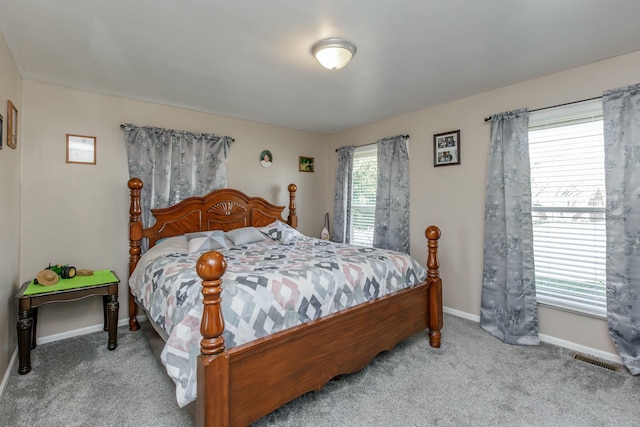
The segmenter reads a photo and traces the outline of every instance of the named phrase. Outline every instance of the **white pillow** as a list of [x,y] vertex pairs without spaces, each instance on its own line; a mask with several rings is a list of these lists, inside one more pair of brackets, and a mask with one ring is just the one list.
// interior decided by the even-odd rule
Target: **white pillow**
[[299,237],[303,235],[295,229],[285,223],[283,223],[277,220],[275,222],[267,226],[260,228],[260,231],[273,239],[281,242],[286,244],[291,243]]
[[148,250],[145,254],[155,257],[170,253],[186,253],[187,249],[187,240],[184,235],[180,235],[171,237],[159,239],[153,247]]
[[245,227],[232,230],[226,232],[225,235],[228,239],[232,241],[234,245],[239,245],[252,243],[259,242],[265,240],[265,236],[257,229],[254,227]]
[[190,253],[214,250],[228,248],[224,237],[224,233],[220,230],[213,230],[215,231],[199,232],[185,234],[188,240],[189,250]]

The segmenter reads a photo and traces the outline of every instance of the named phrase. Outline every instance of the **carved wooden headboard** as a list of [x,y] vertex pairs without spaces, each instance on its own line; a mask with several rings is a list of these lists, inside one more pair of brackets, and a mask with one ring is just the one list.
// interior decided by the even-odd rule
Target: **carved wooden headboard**
[[131,178],[128,182],[131,197],[129,229],[130,241],[130,274],[139,260],[141,241],[146,238],[151,248],[160,239],[192,232],[216,230],[226,231],[247,226],[265,226],[277,220],[285,222],[293,227],[297,227],[297,220],[295,200],[296,185],[292,184],[288,186],[290,198],[288,219],[281,217],[285,206],[277,206],[259,197],[250,197],[240,191],[228,188],[216,190],[202,197],[193,197],[183,200],[175,205],[167,208],[152,209],[151,212],[157,222],[150,228],[143,228],[141,217],[140,195],[143,184],[139,178]]

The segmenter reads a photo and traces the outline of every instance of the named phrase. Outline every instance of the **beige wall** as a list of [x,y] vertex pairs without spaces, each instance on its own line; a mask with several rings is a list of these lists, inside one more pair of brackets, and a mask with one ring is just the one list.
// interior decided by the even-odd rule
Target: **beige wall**
[[11,149],[6,144],[7,136],[7,99],[11,100],[18,110],[19,128],[22,124],[21,109],[21,79],[15,63],[2,34],[0,34],[0,113],[3,117],[2,132],[2,150],[0,150],[0,326],[0,384],[11,358],[16,348],[17,341],[16,334],[16,323],[17,313],[15,295],[19,286],[20,210],[20,158],[22,150],[22,136],[19,130],[17,149]]
[[[444,281],[444,303],[448,308],[479,317],[481,290],[483,242],[483,224],[486,172],[488,157],[490,124],[484,122],[484,118],[492,114],[522,107],[533,109],[599,96],[605,90],[640,82],[640,51],[630,54],[502,88],[434,107],[331,135],[329,139],[330,166],[328,176],[335,176],[335,148],[349,144],[359,145],[375,142],[378,138],[399,134],[410,134],[411,230],[411,252],[421,263],[426,261],[426,242],[423,231],[430,224],[438,225],[442,231],[440,246],[441,273]],[[542,307],[540,311],[540,333],[557,341],[564,340],[610,353],[616,353],[608,334],[605,321]],[[433,134],[461,129],[461,166],[433,167]],[[328,180],[328,197],[332,201],[333,183]]]
[[[21,280],[28,280],[49,263],[70,263],[79,268],[113,269],[120,278],[120,318],[126,318],[128,258],[128,173],[124,137],[120,124],[129,123],[228,135],[234,138],[227,164],[229,186],[288,206],[287,184],[294,182],[298,187],[299,228],[304,234],[319,235],[323,222],[325,202],[316,196],[324,195],[327,178],[327,137],[293,130],[160,105],[28,81],[23,81],[24,113],[22,201]],[[39,312],[38,337],[48,336],[98,324],[102,321],[100,298],[44,307]],[[65,164],[66,133],[97,136],[97,165]],[[315,157],[316,173],[299,173],[297,165],[299,155]],[[259,153],[268,148],[275,158],[271,168],[262,168],[259,163]]]

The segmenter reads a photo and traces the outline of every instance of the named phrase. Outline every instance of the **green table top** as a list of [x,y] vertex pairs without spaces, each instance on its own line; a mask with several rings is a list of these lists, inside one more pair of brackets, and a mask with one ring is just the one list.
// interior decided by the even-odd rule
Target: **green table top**
[[119,280],[111,270],[99,270],[94,272],[92,276],[79,276],[69,279],[60,279],[56,284],[47,286],[36,284],[31,281],[25,291],[24,296],[60,291],[70,290],[80,288],[120,282]]

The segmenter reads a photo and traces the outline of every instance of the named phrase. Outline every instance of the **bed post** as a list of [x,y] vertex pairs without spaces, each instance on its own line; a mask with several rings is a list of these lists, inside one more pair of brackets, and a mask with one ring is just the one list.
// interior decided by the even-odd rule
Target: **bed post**
[[223,335],[224,327],[224,321],[221,306],[222,280],[220,279],[226,268],[226,261],[221,253],[213,251],[204,253],[197,261],[196,268],[198,274],[202,280],[202,290],[204,306],[200,329],[202,337],[197,365],[197,425],[210,427],[229,426],[229,357],[225,348]]
[[[142,228],[141,216],[142,212],[140,202],[140,196],[143,183],[139,178],[131,178],[128,182],[128,186],[130,190],[129,247],[129,278],[140,260],[142,233]],[[137,308],[133,295],[129,288],[129,327],[131,331],[137,331],[140,327],[136,318]]]
[[287,187],[290,194],[289,215],[287,221],[290,226],[294,228],[298,228],[297,227],[298,220],[296,212],[295,193],[297,191],[297,187],[295,184],[291,184]]
[[427,275],[427,280],[430,284],[429,291],[429,318],[427,319],[429,330],[429,338],[431,347],[439,348],[441,343],[441,330],[443,326],[442,282],[439,273],[438,246],[438,240],[441,236],[441,232],[439,228],[433,225],[426,228],[425,235],[428,240]]

